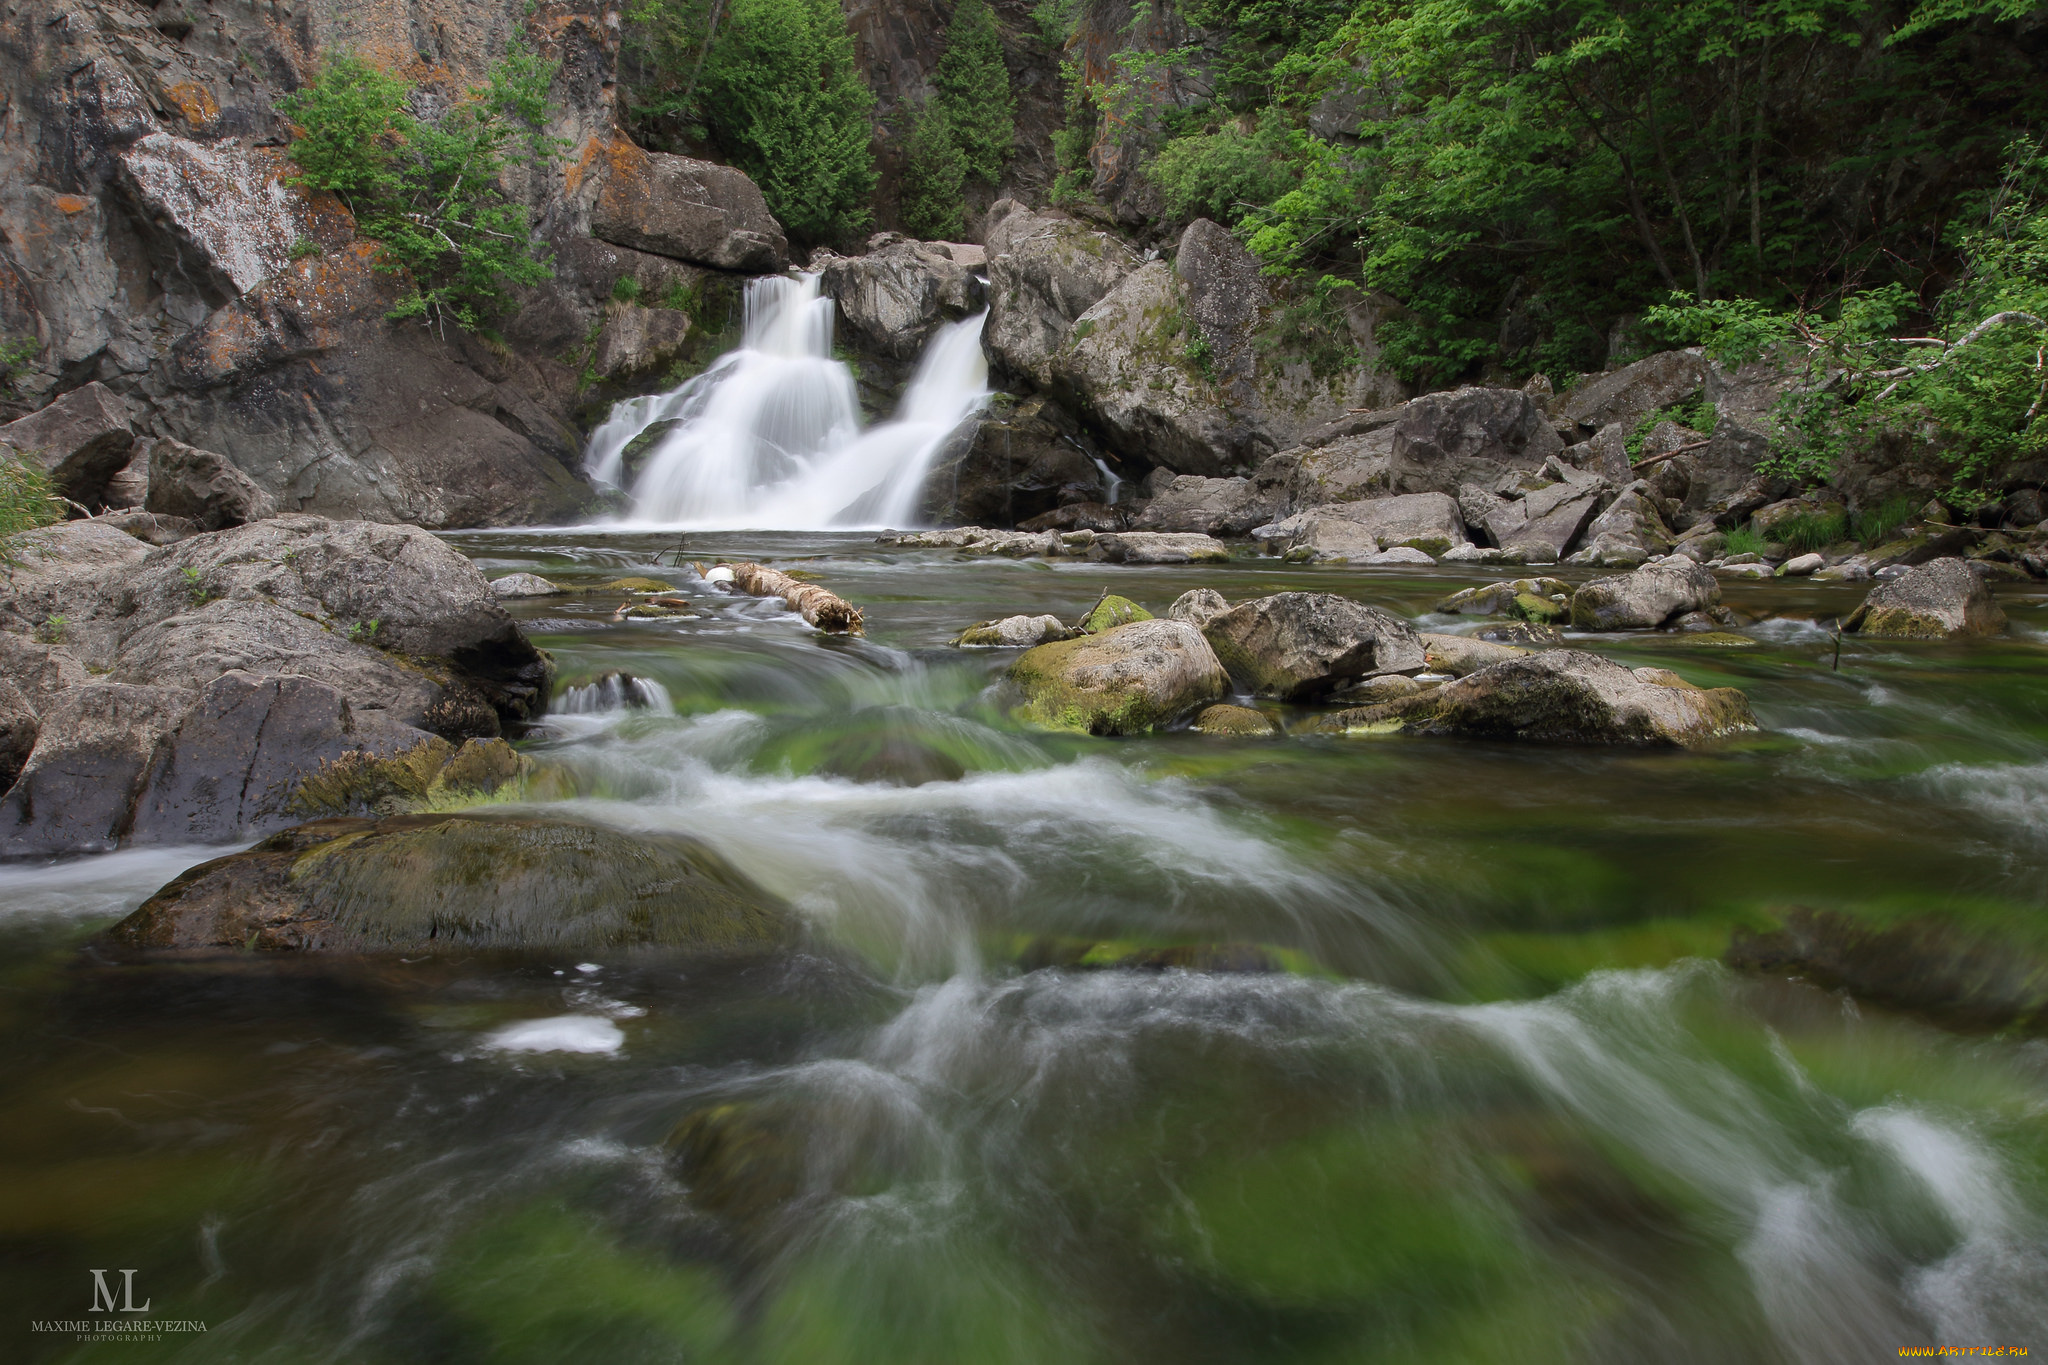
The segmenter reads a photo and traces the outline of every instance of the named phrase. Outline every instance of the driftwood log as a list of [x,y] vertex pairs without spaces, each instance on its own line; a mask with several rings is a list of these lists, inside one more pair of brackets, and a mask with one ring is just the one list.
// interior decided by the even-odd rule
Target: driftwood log
[[724,564],[732,571],[734,588],[749,595],[760,597],[778,597],[809,624],[828,633],[864,634],[864,619],[860,610],[823,587],[803,582],[784,573],[750,562]]

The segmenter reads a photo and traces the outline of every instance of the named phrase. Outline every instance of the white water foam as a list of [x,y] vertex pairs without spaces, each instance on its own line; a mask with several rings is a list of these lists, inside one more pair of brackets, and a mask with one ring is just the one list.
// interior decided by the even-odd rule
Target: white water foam
[[586,1015],[565,1015],[522,1021],[496,1029],[484,1038],[483,1045],[488,1049],[513,1052],[556,1052],[602,1054],[617,1052],[623,1047],[624,1035],[618,1026],[605,1017]]
[[681,424],[658,440],[629,489],[635,504],[629,523],[688,529],[852,529],[910,525],[916,521],[919,494],[932,461],[951,432],[987,400],[987,371],[979,340],[985,314],[942,327],[929,344],[894,418],[862,432],[854,380],[849,368],[831,357],[834,302],[820,295],[818,275],[753,279],[746,288],[743,345],[676,390],[621,402],[590,438],[589,463],[593,479],[618,488],[625,482],[624,451],[648,426],[668,420]]

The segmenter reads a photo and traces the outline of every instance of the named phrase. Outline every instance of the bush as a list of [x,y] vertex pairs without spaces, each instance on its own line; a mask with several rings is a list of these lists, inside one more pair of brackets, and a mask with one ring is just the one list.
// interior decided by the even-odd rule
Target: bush
[[1726,532],[1723,554],[1730,557],[1747,553],[1762,554],[1767,544],[1765,537],[1750,524]]
[[877,180],[870,146],[869,114],[875,101],[855,67],[852,36],[835,0],[731,0],[728,17],[708,47],[698,103],[711,138],[759,185],[771,210],[789,233],[805,241],[839,239],[865,228],[872,216],[866,202]]
[[1236,120],[1214,131],[1186,136],[1167,142],[1147,172],[1159,187],[1170,215],[1182,221],[1202,217],[1230,224],[1294,189],[1301,178],[1291,153],[1289,128],[1278,110],[1269,108],[1249,132]]
[[970,159],[953,138],[947,115],[936,101],[919,110],[906,143],[906,163],[899,199],[899,218],[905,231],[919,238],[946,240],[956,237],[963,231],[963,189]]
[[443,330],[450,321],[471,331],[506,308],[510,290],[551,277],[544,249],[532,237],[525,208],[508,200],[499,184],[509,158],[539,162],[556,150],[542,132],[554,68],[516,40],[484,85],[434,119],[417,118],[408,107],[412,87],[352,53],[327,60],[311,83],[280,102],[295,128],[289,155],[298,168],[297,183],[336,194],[354,215],[360,235],[379,244],[378,268],[404,277],[408,286],[390,317],[419,317]]

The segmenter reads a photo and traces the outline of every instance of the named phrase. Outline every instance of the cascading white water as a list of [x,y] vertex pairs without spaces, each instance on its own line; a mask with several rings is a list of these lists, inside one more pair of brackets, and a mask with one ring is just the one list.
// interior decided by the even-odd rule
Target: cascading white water
[[932,338],[893,419],[862,432],[852,374],[831,356],[834,304],[819,294],[819,276],[757,278],[746,286],[743,345],[671,392],[623,401],[591,436],[589,460],[594,479],[616,487],[625,484],[624,452],[633,439],[658,421],[681,423],[659,440],[631,485],[633,522],[693,529],[817,529],[901,526],[914,523],[921,484],[945,438],[987,399],[986,366],[979,340],[985,314],[945,326]]
[[550,704],[550,710],[556,714],[577,715],[603,715],[630,710],[646,710],[661,714],[673,714],[673,703],[667,690],[659,681],[621,672],[611,672],[591,683],[570,686]]

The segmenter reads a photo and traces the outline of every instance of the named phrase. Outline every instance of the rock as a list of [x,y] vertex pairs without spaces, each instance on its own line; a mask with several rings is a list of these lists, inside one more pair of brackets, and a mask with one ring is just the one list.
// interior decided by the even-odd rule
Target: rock
[[1492,616],[1512,616],[1527,620],[1547,622],[1568,613],[1568,603],[1572,590],[1569,584],[1554,578],[1524,578],[1463,590],[1439,601],[1434,608],[1437,613]]
[[[1435,557],[1470,542],[1456,500],[1443,493],[1420,493],[1316,506],[1276,523],[1257,528],[1252,534],[1267,541],[1312,546],[1320,558],[1358,558],[1380,551],[1406,547]],[[1344,530],[1338,522],[1357,527],[1357,533]]]
[[1143,512],[1145,504],[1141,500],[1111,505],[1093,501],[1067,504],[1019,523],[1018,529],[1031,532],[1084,530],[1097,533],[1129,530],[1136,515]]
[[877,544],[900,548],[923,549],[954,549],[971,556],[994,555],[1017,557],[1032,555],[1058,555],[1062,548],[1060,537],[1053,533],[1029,533],[970,526],[945,530],[898,534],[886,534],[877,538]]
[[1489,527],[1501,541],[1504,550],[1525,562],[1558,562],[1578,539],[1601,505],[1601,486],[1591,483],[1560,482],[1529,493],[1515,506],[1526,520],[1511,529],[1498,524]]
[[1484,641],[1471,637],[1440,634],[1423,634],[1418,637],[1424,648],[1426,667],[1432,671],[1462,677],[1499,663],[1527,654],[1526,648]]
[[1134,734],[1163,727],[1227,695],[1228,677],[1203,633],[1183,621],[1153,619],[1120,626],[1097,635],[1039,646],[1017,659],[1008,673],[1026,697],[1019,714],[1042,726],[1099,735]]
[[1444,562],[1494,564],[1511,562],[1509,557],[1501,548],[1473,545],[1467,545],[1452,548],[1441,557]]
[[1133,531],[1096,535],[1088,558],[1114,563],[1139,564],[1178,564],[1208,562],[1227,562],[1230,553],[1227,546],[1207,535],[1196,533],[1162,533]]
[[72,652],[63,646],[47,644],[0,630],[0,675],[22,691],[30,707],[38,713],[62,691],[86,684],[92,677]]
[[[997,405],[962,424],[941,448],[925,481],[921,499],[922,514],[935,523],[987,526],[1027,524],[1030,530],[1056,529],[1038,523],[1068,500],[1099,498],[1105,491],[1101,472],[1080,444],[1070,421],[1059,409],[1042,398],[1034,397]],[[1112,516],[1109,523],[1094,529],[1126,529],[1123,520]]]
[[557,819],[415,815],[375,820],[342,818],[314,822],[273,836],[254,849],[202,864],[178,877],[104,935],[104,944],[121,950],[319,951],[357,953],[472,953],[479,950],[580,953],[656,948],[719,952],[761,951],[791,945],[799,935],[791,913],[702,844],[683,835],[646,832],[627,834]]
[[1048,614],[1029,616],[1020,614],[968,628],[954,643],[964,647],[1028,647],[1068,638],[1073,633],[1058,617]]
[[1380,673],[1420,672],[1425,665],[1422,644],[1406,624],[1385,611],[1332,594],[1289,592],[1249,601],[1211,619],[1202,630],[1227,670],[1256,695],[1289,700],[1317,697],[1357,678]]
[[590,370],[598,380],[615,381],[662,371],[683,357],[690,343],[692,324],[689,314],[670,308],[652,308],[614,300],[605,306],[602,323],[591,352]]
[[1425,395],[1404,405],[1393,425],[1387,449],[1387,489],[1397,493],[1437,492],[1455,498],[1463,484],[1493,487],[1506,476],[1540,470],[1547,459],[1564,448],[1541,409],[1527,394],[1517,390],[1470,387],[1444,393]]
[[1670,550],[1675,542],[1648,483],[1638,479],[1625,487],[1585,530],[1587,546],[1571,562],[1633,567]]
[[135,439],[123,403],[103,384],[96,381],[75,389],[35,412],[0,427],[0,441],[45,471],[57,493],[89,505],[101,502],[109,480],[127,466]]
[[1044,388],[1052,383],[1051,363],[1072,325],[1140,265],[1138,257],[1116,238],[1060,213],[1032,211],[1006,199],[990,207],[987,237],[990,315],[986,333],[987,350],[1004,371]]
[[1665,669],[1632,669],[1580,650],[1556,650],[1509,659],[1474,672],[1427,693],[1324,717],[1311,728],[1324,732],[1349,733],[1405,729],[1416,733],[1560,743],[1676,747],[1694,747],[1757,726],[1747,700],[1738,689],[1698,689]]
[[881,233],[870,240],[868,253],[859,257],[826,256],[822,260],[822,290],[835,300],[838,316],[859,348],[906,362],[917,360],[933,334],[946,322],[966,318],[983,306],[985,289],[967,265],[955,259],[943,245],[910,240],[893,233]]
[[1573,597],[1571,615],[1572,626],[1584,630],[1655,629],[1680,614],[1712,607],[1720,601],[1720,589],[1711,571],[1688,559],[1671,557],[1620,576],[1595,579],[1581,586]]
[[1817,581],[1840,582],[1867,581],[1873,576],[1868,565],[1853,559],[1816,570],[1812,576]]
[[1222,594],[1212,589],[1196,588],[1184,593],[1169,606],[1167,613],[1169,619],[1184,621],[1201,630],[1213,618],[1230,610],[1230,604]]
[[1399,674],[1384,674],[1368,677],[1339,690],[1334,699],[1354,705],[1371,705],[1417,695],[1441,685],[1441,681],[1422,681],[1410,676]]
[[1081,634],[1095,634],[1130,622],[1154,619],[1152,614],[1141,605],[1125,597],[1106,593],[1076,627]]
[[1436,561],[1429,555],[1415,548],[1403,546],[1397,546],[1366,558],[1360,562],[1367,565],[1433,565]]
[[1818,553],[1808,553],[1789,560],[1779,567],[1777,572],[1783,576],[1801,577],[1813,575],[1826,565],[1825,557]]
[[187,518],[142,511],[103,514],[94,520],[122,531],[149,546],[158,547],[171,544],[199,533],[199,526]]
[[1225,704],[1211,705],[1198,713],[1190,727],[1195,732],[1206,735],[1228,737],[1276,737],[1280,732],[1274,721],[1263,713],[1251,708]]
[[2005,629],[2008,619],[1987,588],[1962,559],[1943,558],[1909,569],[1899,576],[1880,583],[1844,624],[1844,629],[1889,638],[1937,639],[2000,634]]
[[1615,371],[1592,377],[1572,389],[1565,397],[1559,415],[1583,427],[1598,428],[1616,424],[1632,425],[1642,417],[1657,409],[1684,402],[1701,394],[1711,377],[1711,367],[1702,354],[1692,349],[1658,353]]
[[503,576],[490,582],[490,589],[493,596],[502,600],[557,595],[566,591],[543,577],[530,573],[520,572]]
[[305,197],[293,194],[284,180],[292,169],[277,147],[245,148],[234,141],[206,144],[154,130],[119,153],[122,180],[153,226],[173,243],[180,270],[208,279],[214,291],[230,297],[247,293],[289,266],[294,245],[315,236]]
[[57,695],[42,712],[36,743],[17,779],[0,803],[0,858],[111,851],[128,831],[132,809],[162,743],[191,705],[194,695],[187,690],[97,680]]
[[36,710],[26,694],[4,675],[0,675],[0,794],[4,794],[16,782],[32,751],[41,726]]
[[225,457],[167,438],[155,441],[149,455],[149,485],[145,511],[190,520],[200,531],[215,531],[276,515],[276,501]]
[[1144,531],[1196,532],[1216,536],[1243,536],[1271,518],[1272,503],[1248,477],[1208,478],[1195,475],[1175,475],[1166,480],[1133,523],[1133,529]]
[[622,136],[615,136],[603,151],[607,164],[603,184],[590,210],[590,235],[615,244],[713,268],[751,273],[774,273],[788,266],[788,247],[780,224],[773,218],[757,186],[739,169],[679,156],[645,152]]
[[[1471,638],[1481,641],[1514,646],[1522,649],[1555,647],[1563,643],[1563,635],[1556,625],[1530,620],[1519,620],[1482,626]],[[1554,602],[1550,602],[1553,608],[1558,605]]]

